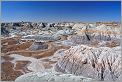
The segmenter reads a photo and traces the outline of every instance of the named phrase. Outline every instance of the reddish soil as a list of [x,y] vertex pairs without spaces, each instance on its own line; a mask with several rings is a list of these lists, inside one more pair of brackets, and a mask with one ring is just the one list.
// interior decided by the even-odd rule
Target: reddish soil
[[1,74],[1,80],[4,81],[13,81],[19,76],[23,74],[21,71],[17,71],[13,70],[14,64],[13,64],[10,62],[5,62],[1,64],[1,71],[2,69]]
[[[22,49],[24,50],[13,51],[6,53],[6,55],[13,54],[18,54],[29,57],[31,56],[37,58],[47,57],[53,55],[57,50],[62,49],[67,49],[70,47],[62,46],[64,45],[60,46],[55,45],[52,43],[47,44],[49,45],[48,49],[42,50],[38,50],[34,51],[26,50]],[[31,43],[30,42],[30,44],[31,44]]]
[[16,64],[15,70],[21,70],[25,73],[29,72],[31,71],[26,68],[28,63],[32,63],[29,61],[17,61]]
[[21,37],[18,37],[14,38],[9,38],[3,39],[1,40],[1,44],[4,45],[7,43],[7,45],[12,45],[17,43],[20,38]]
[[10,61],[14,59],[15,58],[10,57],[6,55],[4,56],[2,56],[0,57],[6,61]]
[[11,63],[11,60],[13,60],[13,58],[11,58],[8,56],[3,56],[2,59],[6,60],[2,63],[1,64],[1,80],[4,81],[13,81],[18,77],[21,75],[24,75],[22,74],[30,72],[26,67],[28,63],[31,63],[28,61],[18,61],[17,60],[16,65],[13,63]]
[[32,42],[27,42],[20,44],[8,45],[6,47],[2,47],[1,49],[2,53],[6,53],[12,51],[24,50],[32,45]]
[[[25,73],[31,72],[31,71],[27,69],[27,65],[31,62],[27,61],[18,61],[14,63],[10,62],[15,58],[9,57],[10,54],[17,54],[22,55],[28,57],[34,57],[38,59],[41,58],[50,56],[54,54],[57,50],[62,49],[68,49],[69,47],[61,45],[58,45],[53,42],[47,42],[48,46],[48,49],[40,50],[33,51],[26,49],[28,48],[32,45],[33,41],[32,43],[31,41],[19,44],[18,45],[16,40],[18,39],[13,39],[9,38],[9,39],[2,40],[2,46],[1,51],[3,55],[2,58],[2,60],[5,60],[1,62],[1,80],[4,81],[13,81],[18,77],[21,75],[23,75]],[[49,69],[53,66],[51,65],[57,62],[55,60],[54,62],[49,60],[50,61],[45,62],[47,61],[45,60],[44,67],[47,69]]]

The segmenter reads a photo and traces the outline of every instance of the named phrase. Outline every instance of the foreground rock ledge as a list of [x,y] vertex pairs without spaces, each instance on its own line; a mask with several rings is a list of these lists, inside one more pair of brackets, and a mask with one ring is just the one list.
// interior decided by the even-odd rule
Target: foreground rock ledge
[[39,72],[30,72],[32,73],[28,73],[19,77],[14,81],[17,82],[73,82],[71,81],[76,82],[91,81],[92,79],[91,78],[87,78],[82,76],[77,76],[70,74],[63,74],[55,72],[47,72],[43,73]]
[[100,47],[98,48],[90,47],[83,45],[78,45],[80,46],[75,46],[70,48],[70,49],[64,51],[64,56],[56,63],[55,67],[54,67],[57,72],[68,73],[76,75],[80,76],[78,75],[80,75],[91,78],[98,80],[111,80],[113,81],[118,80],[120,79],[121,71],[121,47],[107,48],[109,47]]

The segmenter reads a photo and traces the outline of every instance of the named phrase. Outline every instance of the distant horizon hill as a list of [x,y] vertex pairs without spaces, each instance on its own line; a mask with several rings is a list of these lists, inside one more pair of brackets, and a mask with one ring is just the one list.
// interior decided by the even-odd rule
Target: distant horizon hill
[[67,21],[61,22],[52,22],[40,21],[36,22],[26,21],[18,21],[14,22],[1,22],[4,23],[122,23],[119,21],[102,21],[90,22],[81,22],[83,21],[79,22],[72,22],[74,21],[70,22],[65,22]]

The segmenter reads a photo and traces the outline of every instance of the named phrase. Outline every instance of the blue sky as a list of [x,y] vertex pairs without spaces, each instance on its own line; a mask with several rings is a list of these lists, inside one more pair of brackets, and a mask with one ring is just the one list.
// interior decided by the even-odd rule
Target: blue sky
[[110,1],[106,2],[102,1],[103,2],[97,1],[78,1],[70,2],[66,1],[57,1],[53,2],[47,1],[48,2],[40,1],[3,1],[2,4],[2,21],[5,22],[17,22],[22,21],[39,22],[41,21],[46,22],[88,22],[105,21],[120,21],[121,15],[121,2],[119,1]]

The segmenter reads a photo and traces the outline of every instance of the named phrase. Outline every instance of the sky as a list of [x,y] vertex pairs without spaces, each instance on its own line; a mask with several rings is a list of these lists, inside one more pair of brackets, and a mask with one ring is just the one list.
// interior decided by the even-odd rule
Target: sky
[[103,22],[111,21],[115,21],[120,22],[121,18],[121,2],[119,1],[84,1],[2,1],[1,6],[2,16],[2,22],[18,22],[22,21],[35,22],[92,22],[105,21]]

